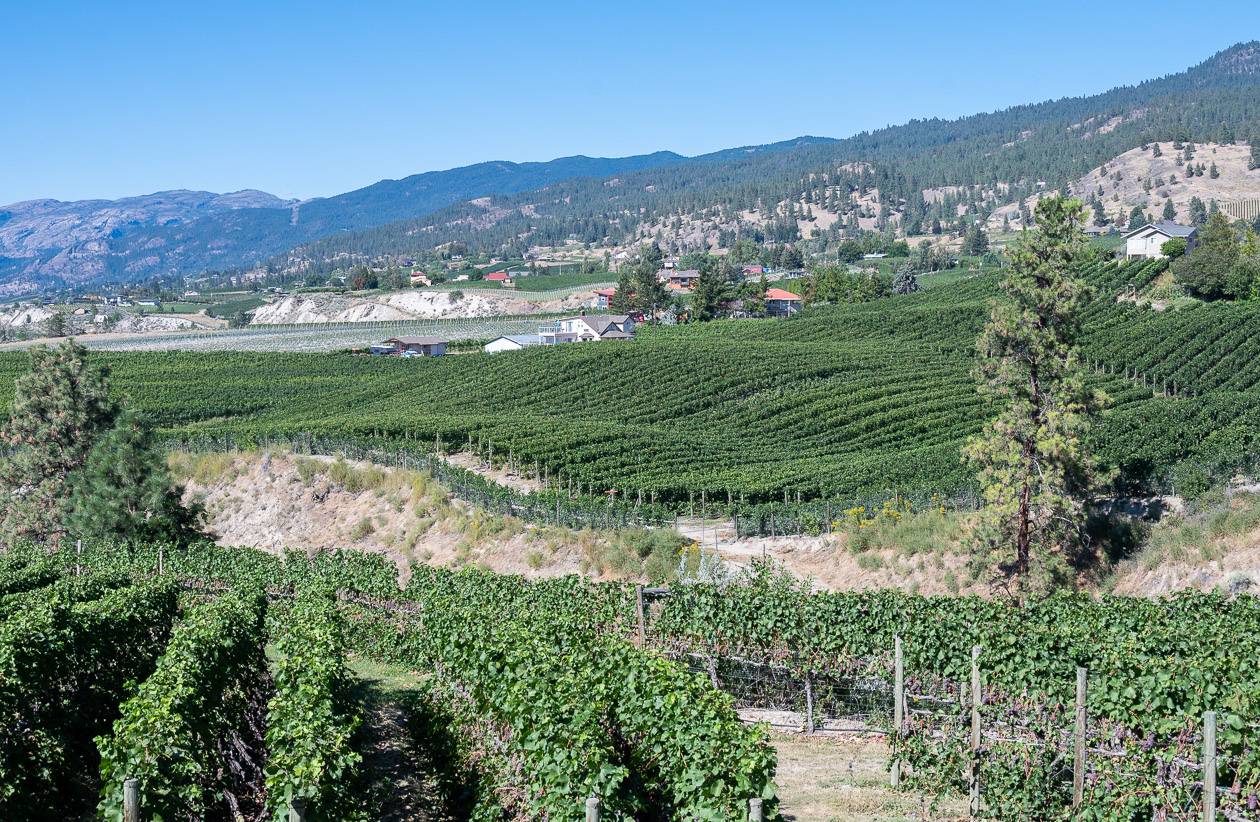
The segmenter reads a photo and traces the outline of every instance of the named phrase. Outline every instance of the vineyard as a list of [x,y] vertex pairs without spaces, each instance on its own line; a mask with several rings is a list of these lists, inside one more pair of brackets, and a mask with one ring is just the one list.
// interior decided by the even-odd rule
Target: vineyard
[[1005,819],[1207,819],[1256,820],[1260,790],[1259,721],[1260,601],[1190,593],[1160,600],[1063,595],[1024,606],[972,598],[928,598],[893,592],[821,594],[765,565],[728,584],[690,584],[666,591],[569,577],[535,582],[483,572],[419,568],[404,589],[381,559],[356,552],[279,556],[214,546],[87,545],[54,553],[21,548],[0,559],[0,722],[7,742],[0,751],[5,818],[25,818],[41,806],[116,819],[130,800],[155,817],[281,818],[292,807],[315,819],[365,819],[354,793],[364,767],[355,742],[362,715],[348,687],[347,657],[361,654],[425,673],[425,698],[464,744],[465,765],[479,770],[476,818],[580,819],[591,798],[610,819],[675,818],[729,820],[776,816],[775,760],[763,728],[739,723],[734,706],[799,708],[809,730],[839,716],[891,739],[891,770],[900,785],[943,796],[971,791],[979,817]]
[[[214,352],[105,353],[117,390],[153,417],[169,439],[242,444],[311,436],[359,441],[373,447],[475,451],[486,461],[538,479],[566,506],[621,503],[740,515],[743,533],[793,533],[827,527],[835,511],[892,499],[924,504],[934,499],[965,507],[974,497],[972,478],[959,459],[960,445],[993,413],[976,394],[971,372],[974,341],[997,289],[995,276],[980,276],[912,295],[847,306],[821,307],[778,322],[739,320],[644,329],[633,343],[534,348],[506,355],[471,355],[409,362],[296,353]],[[1124,265],[1097,263],[1083,272],[1098,294],[1088,307],[1081,355],[1090,380],[1112,400],[1091,437],[1104,467],[1117,469],[1116,490],[1127,494],[1193,489],[1252,466],[1260,433],[1260,361],[1255,350],[1260,313],[1251,305],[1210,305],[1161,313],[1114,298],[1147,285],[1163,271],[1163,262]],[[0,386],[24,367],[23,354],[0,354]],[[363,340],[365,328],[328,331]],[[247,332],[259,339],[302,331]]]
[[55,554],[17,548],[0,560],[0,813],[5,819],[72,818],[366,820],[380,818],[361,801],[364,766],[356,735],[364,717],[349,685],[348,654],[369,656],[424,673],[427,700],[467,748],[461,761],[479,787],[472,818],[582,819],[592,800],[613,821],[640,818],[747,819],[751,800],[774,815],[774,756],[763,730],[741,724],[728,698],[665,658],[637,647],[619,627],[634,593],[569,579],[543,587],[485,574],[419,573],[400,591],[393,567],[362,554],[272,556],[247,549],[81,546]]
[[80,340],[90,348],[107,351],[272,352],[318,353],[366,348],[369,343],[388,337],[404,335],[441,336],[452,341],[492,339],[501,335],[536,333],[539,325],[559,315],[550,314],[475,318],[267,325],[233,330],[138,334],[100,339],[88,335]]

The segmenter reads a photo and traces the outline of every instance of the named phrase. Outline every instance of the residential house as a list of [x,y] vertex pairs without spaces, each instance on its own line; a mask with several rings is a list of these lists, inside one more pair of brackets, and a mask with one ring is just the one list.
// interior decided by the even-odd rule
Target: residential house
[[482,349],[488,353],[497,353],[521,350],[525,348],[543,344],[540,335],[504,335],[496,338],[485,345]]
[[700,275],[698,271],[693,269],[683,270],[661,269],[657,274],[658,280],[663,283],[670,289],[680,291],[692,291]]
[[616,288],[607,288],[605,289],[598,289],[594,291],[595,297],[594,304],[594,308],[606,310],[610,308],[612,300],[616,293]]
[[505,284],[510,281],[509,274],[505,271],[497,271],[485,275],[484,280],[491,282],[495,282]]
[[1122,235],[1126,241],[1126,259],[1154,259],[1163,257],[1162,245],[1171,239],[1177,238],[1186,240],[1188,250],[1192,250],[1197,242],[1197,228],[1192,226],[1184,226],[1168,220],[1152,224],[1148,224]]
[[765,293],[765,299],[766,313],[771,316],[788,316],[799,311],[802,305],[802,298],[796,294],[779,288],[768,288]]
[[432,286],[432,280],[422,271],[413,271],[410,275],[410,282],[413,287],[422,286]]
[[373,356],[434,357],[445,355],[448,341],[442,338],[430,336],[403,336],[387,339],[371,346],[371,352]]
[[539,329],[539,336],[545,346],[563,343],[633,339],[635,331],[635,320],[627,315],[582,315],[574,317],[563,318]]
[[756,264],[742,266],[742,273],[744,277],[758,277],[766,273],[766,269],[762,265]]
[[676,268],[679,261],[679,258],[675,256],[667,256],[662,259],[662,267],[665,269],[672,269]]

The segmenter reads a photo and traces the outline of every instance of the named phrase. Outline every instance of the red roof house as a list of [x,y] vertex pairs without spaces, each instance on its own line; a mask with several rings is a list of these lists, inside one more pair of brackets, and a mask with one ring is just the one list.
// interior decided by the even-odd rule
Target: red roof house
[[484,280],[495,282],[506,282],[509,278],[507,271],[498,271],[485,275]]
[[766,313],[772,316],[786,316],[798,312],[802,303],[802,298],[794,293],[778,288],[768,288],[765,293]]
[[612,300],[616,293],[616,288],[608,288],[606,289],[599,289],[595,290],[596,302],[596,308],[605,309],[609,308]]

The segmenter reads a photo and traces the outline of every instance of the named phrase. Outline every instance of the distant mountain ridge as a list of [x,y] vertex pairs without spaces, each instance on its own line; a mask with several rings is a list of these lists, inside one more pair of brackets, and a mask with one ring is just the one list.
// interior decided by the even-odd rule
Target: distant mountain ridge
[[664,152],[620,158],[565,157],[548,162],[486,162],[455,169],[423,173],[396,180],[385,180],[352,192],[298,203],[253,190],[218,195],[210,192],[170,191],[116,200],[31,200],[0,207],[0,293],[19,293],[58,284],[74,284],[103,279],[134,280],[154,275],[249,265],[304,242],[336,232],[357,230],[388,222],[419,217],[452,204],[487,195],[516,193],[577,176],[601,177],[684,161],[683,155]]
[[191,196],[184,206],[168,202],[135,218],[115,203],[22,203],[0,209],[0,295],[23,293],[54,285],[264,266],[281,271],[326,270],[349,258],[361,260],[412,254],[455,239],[489,250],[517,252],[531,245],[552,245],[573,239],[605,246],[637,241],[644,232],[690,231],[692,238],[742,232],[741,214],[759,212],[761,221],[782,220],[776,239],[792,242],[799,214],[775,214],[787,204],[828,212],[842,224],[922,225],[941,215],[943,206],[927,194],[949,190],[949,206],[987,218],[1002,204],[1021,203],[1040,191],[1067,186],[1113,158],[1153,141],[1260,142],[1260,41],[1234,45],[1186,71],[1096,94],[1028,104],[952,120],[918,119],[839,140],[811,137],[687,157],[669,151],[621,158],[566,157],[544,163],[490,162],[381,182],[334,197],[289,204],[257,191],[215,196],[200,192],[166,192],[152,197]]

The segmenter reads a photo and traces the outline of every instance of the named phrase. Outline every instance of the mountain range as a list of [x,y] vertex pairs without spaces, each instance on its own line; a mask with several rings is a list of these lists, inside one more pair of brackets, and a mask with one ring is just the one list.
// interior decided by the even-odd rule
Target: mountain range
[[[810,137],[689,157],[666,151],[623,158],[567,157],[543,163],[492,162],[384,181],[345,194],[297,203],[254,190],[221,195],[177,190],[114,201],[27,201],[0,208],[0,294],[16,295],[59,286],[251,267],[329,267],[339,260],[416,253],[453,239],[488,249],[513,251],[575,239],[604,247],[664,234],[677,246],[692,240],[712,246],[717,236],[748,221],[767,232],[775,219],[796,226],[797,212],[828,212],[838,226],[912,229],[932,219],[973,212],[983,216],[1048,189],[1067,187],[1126,151],[1157,141],[1229,143],[1260,140],[1260,41],[1235,45],[1186,71],[1088,96],[1059,99],[951,120],[923,119],[839,139]],[[791,228],[784,238],[805,237]]]

